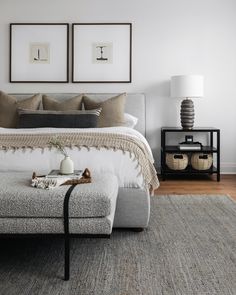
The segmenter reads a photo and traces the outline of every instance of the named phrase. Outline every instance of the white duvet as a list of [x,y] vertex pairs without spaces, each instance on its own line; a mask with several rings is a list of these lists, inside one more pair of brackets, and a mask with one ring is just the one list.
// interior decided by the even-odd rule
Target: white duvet
[[[143,188],[143,177],[140,173],[140,168],[137,161],[134,156],[120,150],[114,151],[103,148],[99,150],[95,148],[90,148],[90,150],[84,147],[79,150],[75,147],[71,149],[68,148],[68,153],[74,163],[75,169],[83,169],[88,168],[92,173],[96,172],[97,173],[110,172],[115,174],[118,179],[120,187],[130,187]],[[53,169],[59,169],[60,162],[64,157],[55,150],[46,149],[42,150],[42,149],[11,150],[6,151],[0,150],[0,171],[29,171],[30,175],[34,170],[38,175],[47,173]],[[108,133],[125,134],[135,138],[143,142],[147,147],[152,159],[152,153],[149,145],[145,138],[137,131],[133,129],[125,127],[110,127],[108,128],[75,129],[53,128],[21,129],[14,129],[0,128],[0,134],[4,134],[8,133],[14,134],[31,133],[35,134],[40,133],[64,133],[69,131],[72,132],[93,132]]]

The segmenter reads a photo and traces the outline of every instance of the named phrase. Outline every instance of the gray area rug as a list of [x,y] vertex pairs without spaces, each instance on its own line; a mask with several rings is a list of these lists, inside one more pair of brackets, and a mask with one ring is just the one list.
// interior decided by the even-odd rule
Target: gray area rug
[[28,294],[59,295],[173,295],[195,295],[236,294],[236,203],[226,196],[198,196],[161,196],[152,198],[152,205],[150,225],[148,229],[141,233],[136,233],[128,231],[114,231],[110,239],[72,239],[71,278],[69,282],[62,281],[63,271],[63,240],[59,238],[35,239],[0,240],[0,295],[24,295]]

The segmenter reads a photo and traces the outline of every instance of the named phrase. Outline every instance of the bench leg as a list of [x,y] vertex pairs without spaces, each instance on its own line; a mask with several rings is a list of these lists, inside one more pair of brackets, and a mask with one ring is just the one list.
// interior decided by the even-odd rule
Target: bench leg
[[64,218],[64,261],[64,280],[67,281],[69,280],[70,276],[70,243],[69,224],[69,200],[72,192],[76,185],[76,184],[70,186],[66,193],[64,200],[63,212]]
[[70,279],[70,239],[69,235],[65,235],[64,246],[64,280],[67,281]]

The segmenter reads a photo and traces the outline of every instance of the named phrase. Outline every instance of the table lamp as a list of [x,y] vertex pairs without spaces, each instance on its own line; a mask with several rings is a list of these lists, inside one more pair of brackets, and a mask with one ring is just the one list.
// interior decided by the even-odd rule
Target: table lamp
[[203,97],[203,87],[204,77],[200,75],[180,75],[178,76],[172,76],[171,79],[171,97],[178,98],[184,98],[184,99],[181,104],[181,112],[180,110],[181,124],[183,129],[192,129],[194,125],[194,104],[191,98],[198,98]]

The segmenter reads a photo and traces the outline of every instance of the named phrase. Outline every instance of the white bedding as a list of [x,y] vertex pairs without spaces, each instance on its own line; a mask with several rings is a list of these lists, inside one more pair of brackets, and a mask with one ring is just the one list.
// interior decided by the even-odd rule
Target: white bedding
[[[88,149],[84,147],[79,150],[75,147],[71,149],[68,149],[68,153],[74,163],[76,169],[82,169],[89,168],[92,173],[96,172],[97,173],[110,172],[115,174],[118,179],[120,187],[130,187],[143,188],[143,177],[140,173],[140,168],[137,161],[134,156],[120,150],[114,151],[103,148],[99,150],[92,148],[88,151]],[[13,150],[6,151],[0,150],[0,171],[29,171],[29,175],[34,171],[38,174],[44,174],[53,169],[58,169],[63,156],[54,150],[47,149],[42,150],[38,148],[33,150],[30,149],[13,151]],[[73,129],[69,129],[69,132],[93,132],[110,133],[125,134],[140,140],[147,146],[151,157],[153,156],[149,145],[141,133],[133,129],[125,127],[110,127],[108,128]],[[0,128],[0,134],[42,133],[61,133],[68,132],[68,129],[60,128],[17,129]]]

